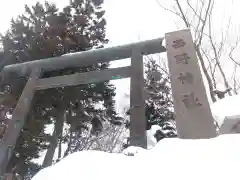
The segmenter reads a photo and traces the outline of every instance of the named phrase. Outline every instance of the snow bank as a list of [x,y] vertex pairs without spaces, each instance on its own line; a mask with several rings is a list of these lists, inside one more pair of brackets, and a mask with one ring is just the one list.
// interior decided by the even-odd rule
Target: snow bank
[[155,137],[153,136],[156,134],[157,130],[160,130],[161,129],[160,126],[156,125],[152,125],[150,130],[149,130],[146,132],[147,136],[147,148],[150,149],[154,147],[156,145],[157,141]]
[[238,109],[240,106],[240,95],[236,95],[225,98],[211,105],[212,112],[215,119],[221,126],[220,130],[226,134],[211,139],[190,140],[174,138],[164,139],[157,143],[153,136],[159,127],[154,127],[147,132],[148,140],[148,145],[151,149],[147,150],[137,147],[130,147],[121,154],[108,153],[99,151],[84,151],[73,153],[54,165],[40,171],[32,180],[64,180],[68,179],[95,180],[101,180],[146,179],[162,179],[173,180],[180,179],[189,180],[216,179],[220,180],[233,179],[239,179],[238,167],[240,166],[240,143],[240,134],[227,134],[232,132],[231,128],[240,122],[240,112]]
[[239,111],[240,103],[240,95],[236,95],[232,96],[229,96],[216,102],[211,105],[211,110],[214,118],[218,123],[221,128],[220,127],[219,133],[223,134],[230,133],[240,133],[240,127],[236,127],[238,126],[236,125],[240,123],[240,109]]
[[238,171],[240,164],[240,144],[235,142],[240,142],[240,134],[227,134],[212,139],[192,140],[185,140],[176,138],[164,139],[157,143],[157,145],[150,150],[141,150],[133,156],[127,156],[123,154],[116,154],[97,151],[85,151],[73,153],[54,165],[40,171],[32,180],[65,180],[69,179],[94,180],[104,180],[143,179],[166,179],[171,180],[182,179],[186,180],[219,179],[217,180],[225,179],[239,179],[239,175]]
[[228,96],[216,102],[211,105],[211,110],[215,119],[216,119],[219,124],[223,124],[223,122],[226,117],[230,117],[238,115],[240,115],[240,109],[239,111],[240,103],[240,95],[236,95],[232,96]]

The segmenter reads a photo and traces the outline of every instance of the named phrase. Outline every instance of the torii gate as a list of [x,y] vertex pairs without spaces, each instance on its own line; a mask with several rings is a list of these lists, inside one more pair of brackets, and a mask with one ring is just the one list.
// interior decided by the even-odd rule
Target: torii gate
[[[144,86],[143,55],[167,52],[168,61],[171,81],[178,136],[181,138],[189,138],[193,139],[202,138],[208,138],[216,136],[216,131],[206,94],[191,35],[190,30],[187,29],[166,34],[166,49],[162,44],[164,38],[160,38],[121,46],[114,47],[69,54],[58,57],[44,59],[18,64],[9,65],[4,68],[1,73],[6,74],[11,72],[18,73],[19,76],[25,76],[30,75],[28,80],[15,108],[12,115],[12,119],[6,128],[5,134],[0,145],[0,175],[4,175],[7,164],[11,157],[13,149],[19,136],[20,132],[24,125],[26,117],[31,106],[31,102],[34,96],[36,90],[41,90],[49,88],[53,88],[83,84],[92,83],[120,78],[131,78],[130,93],[130,105],[131,109],[130,122],[130,145],[147,148],[145,112]],[[102,63],[131,57],[131,66],[104,70],[53,77],[41,79],[41,74],[48,71],[58,70],[73,67],[80,67],[97,63]]]

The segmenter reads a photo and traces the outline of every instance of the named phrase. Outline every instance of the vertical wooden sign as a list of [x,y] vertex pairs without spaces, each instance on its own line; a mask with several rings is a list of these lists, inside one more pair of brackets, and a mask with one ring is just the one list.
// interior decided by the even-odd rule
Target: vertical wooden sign
[[215,127],[213,117],[210,108],[202,78],[199,64],[197,58],[195,49],[190,30],[184,30],[168,33],[165,35],[166,41],[166,45],[168,61],[172,90],[174,105],[176,123],[178,135],[181,138],[195,139],[202,138],[208,138],[215,137],[217,133]]

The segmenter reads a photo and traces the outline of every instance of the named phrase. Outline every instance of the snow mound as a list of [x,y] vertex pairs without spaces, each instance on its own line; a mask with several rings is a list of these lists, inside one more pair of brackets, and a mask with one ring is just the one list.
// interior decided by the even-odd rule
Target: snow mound
[[135,155],[143,152],[147,152],[145,151],[147,150],[140,147],[133,146],[129,146],[129,147],[123,150],[123,154],[129,156],[135,156]]
[[73,153],[54,165],[44,169],[35,175],[32,180],[65,180],[69,179],[80,180],[103,180],[144,179],[164,179],[173,180],[180,179],[189,180],[216,179],[221,180],[232,179],[239,179],[240,154],[239,156],[240,148],[240,135],[238,134],[226,134],[210,139],[191,140],[174,138],[164,139],[157,143],[157,145],[150,150],[141,151],[135,156],[127,156],[121,153],[117,154],[98,151],[84,151]]
[[240,95],[234,95],[232,96],[228,96],[216,102],[211,105],[211,109],[213,116],[217,122],[221,125],[223,124],[225,118],[233,117],[236,116],[240,116],[240,109],[239,111],[240,103]]
[[219,134],[239,133],[240,133],[240,113],[239,109],[240,105],[240,95],[236,95],[232,96],[229,96],[216,102],[211,105],[211,109],[213,116],[213,117],[218,123],[220,127]]
[[161,130],[161,127],[158,125],[152,125],[150,130],[149,130],[146,132],[147,136],[147,148],[150,149],[154,147],[156,145],[157,141],[154,135],[156,134],[157,130]]
[[[240,95],[236,95],[223,98],[210,106],[213,116],[220,126],[220,134],[225,134],[211,139],[200,139],[196,140],[172,138],[160,140],[157,144],[153,136],[159,127],[153,127],[147,132],[148,140],[148,145],[152,148],[148,150],[137,147],[129,147],[121,153],[109,153],[98,151],[83,151],[74,153],[66,157],[59,162],[52,166],[42,170],[34,176],[32,180],[64,180],[68,179],[95,180],[99,180],[148,179],[164,179],[173,180],[180,179],[189,180],[216,179],[220,180],[233,179],[239,179],[238,167],[240,166],[240,143],[240,134],[228,134],[231,133],[240,133],[240,125],[236,126],[240,121],[240,112],[238,108],[240,107]],[[237,127],[239,131],[233,131],[233,127]]]

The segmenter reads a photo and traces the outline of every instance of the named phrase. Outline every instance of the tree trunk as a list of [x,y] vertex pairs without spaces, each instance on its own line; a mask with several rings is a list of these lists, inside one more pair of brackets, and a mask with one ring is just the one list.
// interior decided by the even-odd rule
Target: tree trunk
[[53,157],[54,159],[54,154],[58,144],[58,139],[61,138],[61,133],[62,135],[63,128],[65,117],[65,109],[62,105],[61,107],[57,109],[58,113],[56,120],[56,121],[53,134],[51,139],[50,142],[50,146],[45,156],[42,166],[44,168],[52,165]]
[[58,157],[57,162],[60,161],[60,160],[62,156],[62,143],[63,137],[62,139],[63,131],[63,127],[64,123],[66,120],[66,113],[64,109],[63,119],[64,120],[62,120],[60,125],[61,125],[59,129],[60,129],[58,139],[59,137],[58,150]]
[[72,143],[73,133],[73,126],[71,123],[70,128],[70,133],[69,131],[70,135],[68,145],[66,151],[64,152],[64,156],[62,157],[66,157],[70,152]]
[[215,95],[213,91],[214,90],[212,81],[207,71],[207,69],[204,63],[204,61],[201,53],[199,47],[195,46],[197,55],[199,59],[203,72],[207,80],[210,93],[211,98],[213,102],[217,102],[216,101]]

